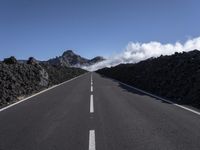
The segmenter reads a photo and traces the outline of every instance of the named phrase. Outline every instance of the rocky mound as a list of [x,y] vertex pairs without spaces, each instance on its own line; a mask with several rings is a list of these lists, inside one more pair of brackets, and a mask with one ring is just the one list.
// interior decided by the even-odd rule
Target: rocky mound
[[99,73],[104,75],[118,80],[155,94],[169,99],[178,103],[183,104],[194,106],[200,108],[200,98],[199,100],[200,94],[200,51],[195,50],[190,52],[176,53],[170,56],[161,56],[157,58],[153,58],[134,64],[122,64],[115,67],[110,68],[106,68],[96,71]]
[[28,63],[18,63],[18,61],[13,57],[11,57],[6,59],[2,62],[0,62],[0,107],[1,107],[18,100],[23,97],[37,92],[43,89],[48,87],[62,82],[79,75],[84,73],[87,71],[77,68],[71,68],[60,66],[54,66],[41,63],[40,63],[33,58],[32,57],[26,62]]

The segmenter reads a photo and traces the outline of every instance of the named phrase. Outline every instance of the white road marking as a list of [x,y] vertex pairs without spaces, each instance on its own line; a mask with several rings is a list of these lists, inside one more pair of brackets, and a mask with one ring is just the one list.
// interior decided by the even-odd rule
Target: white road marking
[[89,133],[89,150],[96,150],[95,139],[95,130],[90,130]]
[[175,103],[169,100],[163,98],[150,93],[145,91],[132,86],[119,81],[114,79],[116,81],[126,86],[141,92],[156,98],[169,103],[176,106],[189,111],[198,115],[200,115],[200,112],[194,110],[189,108]]
[[94,108],[93,95],[91,95],[90,98],[90,113],[94,113]]
[[93,81],[93,77],[91,73],[91,85]]
[[93,86],[91,84],[91,92],[93,92]]
[[49,88],[39,92],[33,95],[26,98],[15,103],[11,104],[10,105],[0,109],[0,113],[1,112],[18,104],[30,99],[38,95],[48,91],[62,85],[66,83],[81,77],[89,73],[86,73],[84,74],[71,79],[59,84],[53,86]]
[[[89,133],[89,150],[96,150],[95,139],[95,130],[90,130]],[[90,113],[94,113],[94,105],[93,96],[91,93],[90,98]],[[91,92],[93,92],[93,85],[92,72],[91,75]]]

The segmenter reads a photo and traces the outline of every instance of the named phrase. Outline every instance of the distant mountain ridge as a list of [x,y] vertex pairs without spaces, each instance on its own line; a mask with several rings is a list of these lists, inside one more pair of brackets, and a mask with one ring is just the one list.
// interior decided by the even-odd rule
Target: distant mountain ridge
[[[74,67],[89,66],[94,64],[105,60],[106,59],[100,56],[95,57],[91,59],[88,59],[81,56],[75,53],[71,50],[66,50],[62,55],[45,61],[41,61],[37,60],[39,62],[40,62],[52,65],[63,66],[70,67]],[[20,63],[27,63],[27,60],[16,60]]]
[[58,65],[70,67],[73,66],[85,66],[92,65],[94,64],[102,61],[106,59],[102,58],[104,57],[98,56],[92,59],[88,59],[80,56],[81,55],[75,54],[72,50],[68,50],[66,51],[62,54],[63,55],[55,58],[50,59],[47,61],[46,62],[52,65]]

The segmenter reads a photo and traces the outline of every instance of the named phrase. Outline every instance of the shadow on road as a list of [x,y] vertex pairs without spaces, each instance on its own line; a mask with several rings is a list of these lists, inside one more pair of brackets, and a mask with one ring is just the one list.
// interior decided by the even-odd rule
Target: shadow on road
[[[161,99],[148,94],[144,93],[132,88],[125,85],[114,79],[108,77],[98,73],[97,74],[106,79],[112,80],[114,82],[118,84],[118,86],[126,92],[131,92],[129,93],[136,94],[142,96],[147,96],[152,98],[156,100],[158,100],[163,103],[170,104],[174,103],[190,108],[194,110],[199,111],[200,109],[199,104],[190,104],[186,103],[183,101],[177,101],[172,99],[168,100],[172,102],[173,103],[170,103],[166,101],[164,101]],[[159,97],[164,97],[162,98],[167,100],[169,99],[162,96]],[[151,93],[150,91],[149,93]]]
[[133,94],[136,94],[142,96],[147,96],[157,100],[161,101],[162,103],[171,104],[171,103],[164,101],[163,100],[148,94],[144,93],[132,88],[125,85],[116,80],[105,76],[101,74],[99,74],[101,77],[111,80],[116,83],[117,83],[119,87],[123,89],[124,91],[129,92]]
[[148,94],[146,94],[142,92],[138,91],[135,89],[129,87],[115,80],[115,82],[117,82],[119,87],[128,92],[132,92],[131,93],[143,96],[147,96],[153,98],[162,102],[163,103],[171,104],[171,103],[164,101],[163,100]]

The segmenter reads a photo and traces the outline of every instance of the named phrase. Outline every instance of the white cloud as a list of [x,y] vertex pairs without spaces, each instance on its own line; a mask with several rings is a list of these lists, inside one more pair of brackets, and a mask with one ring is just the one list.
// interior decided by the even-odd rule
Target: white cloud
[[115,66],[122,63],[134,63],[147,59],[151,57],[158,57],[161,55],[170,55],[175,53],[176,52],[181,52],[185,51],[186,52],[196,49],[200,50],[200,37],[198,37],[196,38],[190,39],[186,41],[186,42],[182,44],[179,42],[177,42],[173,44],[167,43],[169,44],[163,44],[159,42],[153,41],[148,43],[130,42],[125,49],[120,54],[113,56],[110,57],[106,60],[102,62],[100,62],[91,66],[85,66],[81,67],[83,68],[90,71],[94,71],[101,68]]

